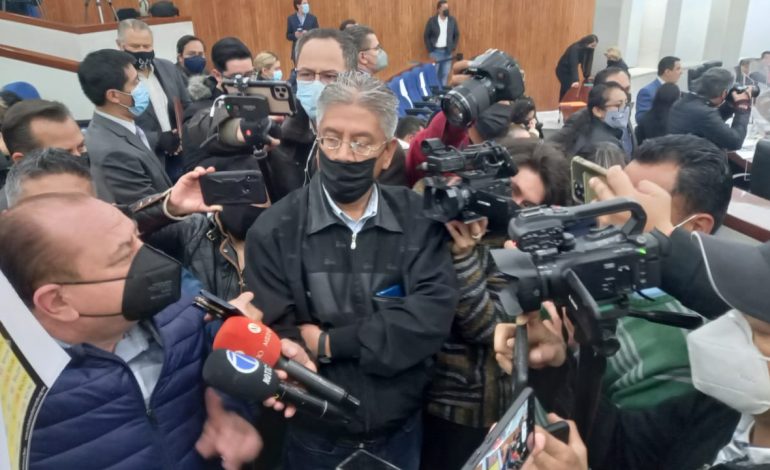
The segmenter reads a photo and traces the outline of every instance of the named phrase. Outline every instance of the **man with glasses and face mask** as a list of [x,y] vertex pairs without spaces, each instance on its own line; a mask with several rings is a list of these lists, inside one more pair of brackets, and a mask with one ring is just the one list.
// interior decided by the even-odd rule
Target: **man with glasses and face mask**
[[85,195],[53,193],[29,197],[0,217],[0,240],[4,248],[0,254],[0,268],[39,323],[73,358],[53,385],[42,404],[31,435],[30,468],[157,468],[165,464],[187,469],[210,468],[204,459],[219,458],[226,469],[238,469],[255,458],[261,447],[261,439],[246,419],[224,407],[222,398],[212,390],[206,390],[199,373],[212,340],[212,331],[204,325],[204,311],[194,306],[189,292],[197,292],[199,285],[183,275],[179,263],[140,242],[135,223],[111,205]]
[[388,65],[388,56],[375,33],[370,27],[360,25],[349,26],[345,31],[346,34],[350,35],[358,51],[358,71],[374,75],[386,68]]
[[247,234],[245,283],[255,293],[255,305],[263,309],[265,322],[286,338],[300,338],[319,364],[319,372],[362,401],[355,420],[346,425],[336,425],[306,417],[297,417],[289,425],[283,465],[287,469],[332,469],[361,447],[405,470],[416,470],[420,459],[422,398],[429,379],[432,358],[449,334],[457,300],[456,284],[443,226],[422,216],[422,198],[406,188],[378,185],[375,178],[389,166],[396,146],[397,99],[382,82],[366,74],[349,71],[324,88],[318,101],[317,171],[309,185],[289,195],[268,209]]

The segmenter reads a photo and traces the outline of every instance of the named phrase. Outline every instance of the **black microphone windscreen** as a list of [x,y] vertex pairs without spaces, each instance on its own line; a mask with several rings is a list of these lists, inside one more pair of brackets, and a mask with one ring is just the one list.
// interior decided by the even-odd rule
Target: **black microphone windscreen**
[[234,397],[246,400],[256,400],[261,401],[277,394],[280,383],[276,373],[267,365],[255,358],[238,352],[220,349],[212,352],[206,360],[203,369],[203,379],[209,385]]

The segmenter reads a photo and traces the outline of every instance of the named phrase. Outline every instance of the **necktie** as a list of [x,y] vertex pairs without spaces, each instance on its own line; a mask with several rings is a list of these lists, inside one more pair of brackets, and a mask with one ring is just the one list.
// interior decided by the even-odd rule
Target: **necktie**
[[152,151],[146,136],[142,129],[138,126],[136,126],[136,134],[144,144],[147,148],[148,150]]

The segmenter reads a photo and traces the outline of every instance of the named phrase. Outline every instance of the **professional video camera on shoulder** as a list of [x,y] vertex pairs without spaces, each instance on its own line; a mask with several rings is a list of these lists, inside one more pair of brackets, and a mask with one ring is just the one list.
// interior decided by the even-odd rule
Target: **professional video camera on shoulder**
[[489,49],[483,54],[475,58],[470,64],[466,73],[472,75],[470,79],[446,93],[441,102],[441,108],[449,122],[458,126],[468,127],[478,119],[480,113],[495,103],[504,100],[514,101],[524,94],[524,75],[516,60],[504,52],[494,49]]
[[[516,175],[517,168],[507,150],[499,144],[490,141],[475,145],[471,145],[462,150],[444,145],[439,139],[426,139],[422,144],[422,151],[428,157],[423,166],[428,175],[424,180],[425,186],[423,204],[423,212],[426,217],[444,223],[456,219],[468,222],[484,217],[488,218],[490,230],[504,232],[509,220],[515,215],[520,207],[512,200],[510,178]],[[446,173],[453,173],[460,181],[454,182]]]

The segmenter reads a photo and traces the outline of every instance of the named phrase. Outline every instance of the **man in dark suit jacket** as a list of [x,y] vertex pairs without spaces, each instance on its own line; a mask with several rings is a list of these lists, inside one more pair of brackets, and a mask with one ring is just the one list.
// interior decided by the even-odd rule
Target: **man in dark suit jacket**
[[292,59],[294,62],[296,54],[295,49],[297,40],[308,31],[319,28],[318,18],[310,13],[310,6],[308,0],[293,0],[295,12],[287,17],[287,28],[286,37],[292,44]]
[[444,0],[437,1],[437,13],[427,21],[424,31],[424,42],[427,50],[434,61],[441,61],[438,65],[438,73],[439,79],[442,85],[446,85],[451,69],[451,57],[458,45],[460,36],[459,28],[456,18],[450,15],[448,2]]
[[93,118],[86,133],[86,145],[89,151],[91,170],[97,192],[105,201],[127,204],[170,188],[171,182],[159,160],[154,153],[145,134],[135,121],[136,116],[141,115],[150,104],[146,84],[139,79],[137,70],[133,66],[134,58],[125,52],[105,49],[89,53],[79,66],[78,77],[83,91],[96,108]]
[[682,74],[681,63],[679,58],[671,56],[666,56],[659,61],[658,70],[656,79],[641,89],[637,95],[636,106],[636,122],[639,123],[643,115],[652,108],[653,99],[657,91],[663,83],[671,83],[676,84]]
[[[155,57],[152,31],[145,22],[135,19],[128,19],[119,23],[117,44],[120,49],[132,55],[134,59],[134,67],[139,71],[139,78],[147,86],[150,97],[150,105],[144,113],[136,118],[136,124],[144,131],[150,146],[173,179],[181,175],[182,171],[181,147],[177,122],[177,107],[181,106],[182,111],[189,105],[191,101],[184,82],[173,63],[167,60]],[[180,122],[183,116],[178,116]]]

